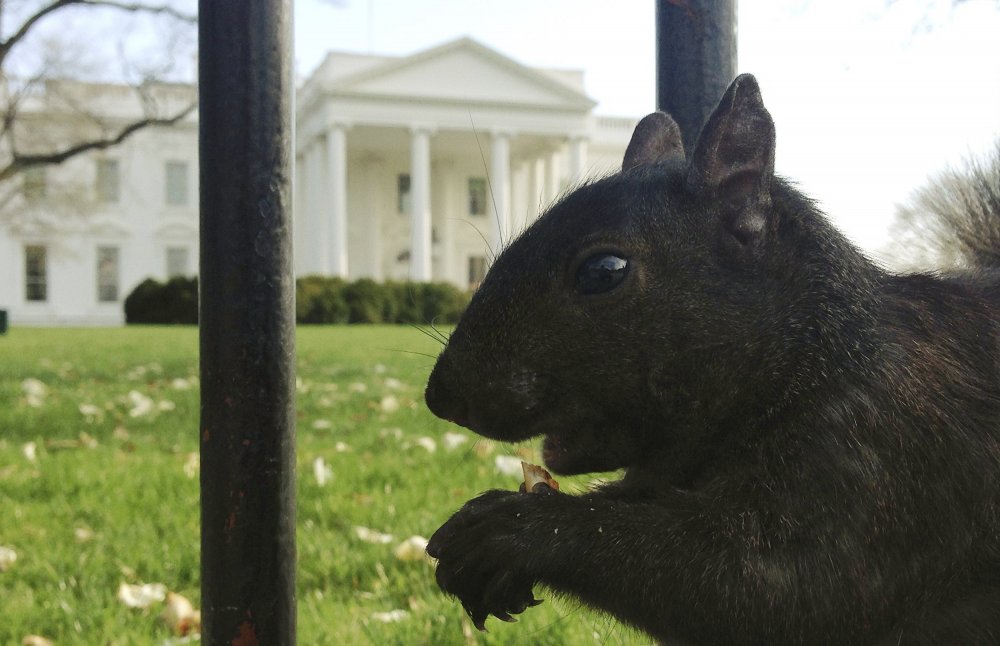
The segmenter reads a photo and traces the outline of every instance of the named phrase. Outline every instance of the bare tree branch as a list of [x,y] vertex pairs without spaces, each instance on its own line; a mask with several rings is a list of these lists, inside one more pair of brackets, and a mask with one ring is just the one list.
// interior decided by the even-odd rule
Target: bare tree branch
[[151,126],[172,126],[192,113],[197,108],[197,103],[192,103],[180,112],[170,117],[164,118],[149,117],[132,122],[125,126],[115,135],[104,138],[97,138],[70,146],[58,151],[41,154],[15,155],[9,164],[0,170],[0,182],[7,180],[28,168],[38,166],[59,164],[75,156],[89,151],[106,149],[120,144],[132,135],[138,131]]
[[20,27],[16,29],[12,35],[4,41],[0,41],[0,68],[3,68],[6,57],[13,47],[26,37],[36,23],[50,14],[66,7],[83,5],[94,6],[101,6],[119,9],[125,11],[167,15],[179,20],[193,24],[197,23],[197,16],[180,11],[168,5],[160,5],[137,2],[130,3],[113,0],[56,0],[45,5],[24,20]]

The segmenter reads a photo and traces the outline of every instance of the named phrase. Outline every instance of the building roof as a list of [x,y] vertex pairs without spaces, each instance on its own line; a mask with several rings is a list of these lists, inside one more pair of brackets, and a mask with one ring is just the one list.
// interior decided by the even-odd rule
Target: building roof
[[584,93],[581,71],[547,70],[528,67],[470,38],[465,37],[404,57],[372,56],[331,52],[303,86],[300,104],[307,104],[315,95],[369,97],[390,97],[402,99],[498,105],[513,104],[543,108],[589,112],[597,103]]

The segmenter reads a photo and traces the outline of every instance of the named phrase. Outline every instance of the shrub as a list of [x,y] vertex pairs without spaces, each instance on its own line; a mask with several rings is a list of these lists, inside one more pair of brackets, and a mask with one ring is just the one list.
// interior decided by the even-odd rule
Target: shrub
[[151,278],[145,280],[133,289],[124,301],[125,321],[129,324],[198,324],[198,281],[196,277],[174,277],[163,283]]
[[[387,323],[426,325],[431,324],[455,324],[469,302],[469,293],[447,283],[388,282],[381,284],[369,279],[362,279],[349,283],[340,278],[311,275],[296,280],[296,321],[301,324]],[[134,288],[124,301],[126,323],[131,324],[196,324],[198,319],[198,279],[175,277],[163,284],[154,279],[147,279]]]
[[296,280],[296,319],[298,323],[317,324],[340,324],[348,322],[350,310],[344,296],[344,291],[347,284],[343,279],[333,277],[313,276],[306,276]]

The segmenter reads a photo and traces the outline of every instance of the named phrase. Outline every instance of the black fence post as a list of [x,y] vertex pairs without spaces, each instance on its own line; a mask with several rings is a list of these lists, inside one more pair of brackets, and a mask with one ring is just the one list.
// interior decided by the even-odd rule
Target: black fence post
[[656,0],[657,85],[657,108],[670,114],[680,126],[685,149],[689,155],[704,123],[735,76],[737,67],[736,18],[736,0]]
[[204,642],[213,646],[286,645],[295,643],[294,285],[291,257],[291,166],[293,80],[291,62],[291,0],[199,0],[199,42],[201,239],[200,284],[202,597]]

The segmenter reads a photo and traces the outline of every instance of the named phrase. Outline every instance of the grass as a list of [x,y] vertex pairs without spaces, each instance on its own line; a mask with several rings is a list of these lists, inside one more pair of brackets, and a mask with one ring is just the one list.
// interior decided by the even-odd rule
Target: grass
[[[0,574],[0,644],[20,644],[27,634],[42,635],[57,644],[133,645],[180,642],[158,618],[162,603],[145,610],[128,608],[116,598],[120,583],[160,582],[199,605],[199,550],[197,330],[179,327],[114,329],[13,329],[0,339],[0,545],[15,550],[18,559]],[[534,445],[497,445],[433,417],[422,404],[422,387],[439,346],[415,329],[399,327],[304,327],[298,333],[297,456],[298,635],[300,644],[626,644],[650,642],[611,620],[539,590],[546,603],[525,613],[516,625],[489,620],[489,634],[475,632],[458,603],[438,592],[429,562],[397,560],[393,548],[409,536],[429,536],[461,503],[487,488],[516,488],[519,478],[497,472],[496,456],[519,455],[537,460]],[[394,536],[386,545],[360,540],[355,527],[365,527]],[[445,435],[458,432],[468,439],[455,449],[444,448]],[[317,459],[329,469],[330,479],[321,485],[314,470]],[[385,623],[377,614],[405,610],[401,620]],[[41,393],[30,398],[31,379],[42,383]],[[569,479],[562,484],[572,490],[586,483]]]

